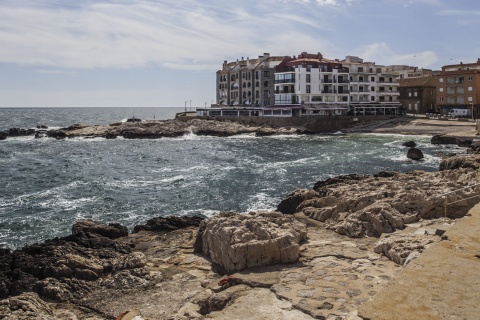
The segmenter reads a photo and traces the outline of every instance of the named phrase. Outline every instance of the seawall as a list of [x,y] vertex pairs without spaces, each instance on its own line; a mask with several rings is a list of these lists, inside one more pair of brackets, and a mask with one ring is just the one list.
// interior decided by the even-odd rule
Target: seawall
[[[396,118],[399,116],[391,115],[389,116],[359,116],[355,117],[351,116],[331,116],[333,117],[315,116],[289,117],[257,117],[253,116],[225,117],[196,117],[200,119],[223,121],[231,121],[247,125],[253,125],[258,126],[267,125],[273,127],[297,127],[309,132],[316,133],[329,133],[334,132],[357,125],[361,125]],[[192,117],[184,116],[180,116],[176,119],[182,121],[187,121],[192,119]]]

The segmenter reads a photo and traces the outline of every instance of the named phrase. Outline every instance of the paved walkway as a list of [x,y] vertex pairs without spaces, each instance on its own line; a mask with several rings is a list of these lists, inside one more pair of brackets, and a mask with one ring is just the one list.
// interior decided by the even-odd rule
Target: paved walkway
[[480,203],[470,210],[469,215],[456,222],[445,234],[449,238],[432,245],[400,272],[388,286],[378,293],[375,299],[360,306],[358,315],[365,319],[374,320],[388,320],[399,319],[403,320],[418,319],[427,320],[431,319],[472,320],[480,319]]

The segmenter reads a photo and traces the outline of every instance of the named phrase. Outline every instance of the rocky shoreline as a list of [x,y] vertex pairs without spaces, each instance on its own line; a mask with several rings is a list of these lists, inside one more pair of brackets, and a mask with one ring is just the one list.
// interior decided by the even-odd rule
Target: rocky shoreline
[[[479,179],[480,156],[450,157],[442,161],[439,172],[418,172],[406,173],[382,172],[373,176],[361,175],[342,176],[317,182],[312,189],[296,190],[280,203],[277,212],[223,213],[207,220],[196,217],[158,217],[138,226],[129,234],[125,226],[80,220],[73,226],[71,235],[28,246],[14,252],[3,248],[0,253],[0,319],[25,319],[174,319],[363,319],[358,308],[365,303],[376,299],[378,293],[397,277],[398,273],[418,257],[428,247],[437,242],[448,241],[445,232],[478,202],[476,187],[466,188]],[[444,199],[437,196],[459,189],[459,193],[448,195],[447,200],[466,199],[443,210]]]

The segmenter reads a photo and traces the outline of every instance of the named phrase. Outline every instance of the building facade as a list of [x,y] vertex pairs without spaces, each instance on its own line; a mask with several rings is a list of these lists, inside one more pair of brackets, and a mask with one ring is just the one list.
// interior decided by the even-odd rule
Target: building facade
[[297,56],[287,58],[276,67],[275,78],[275,107],[294,107],[303,106],[303,114],[339,114],[348,112],[349,99],[348,76],[348,69],[343,67],[340,63],[332,60],[325,59],[320,53],[314,54],[309,54],[304,52]]
[[349,72],[350,92],[350,108],[367,114],[378,113],[387,113],[391,112],[400,106],[399,97],[399,89],[398,74],[394,71],[388,71],[387,67],[375,64],[374,62],[364,62],[361,58],[354,56],[348,56],[341,62],[342,66],[348,68]]
[[439,112],[440,111],[436,106],[436,77],[432,75],[424,77],[416,77],[404,78],[400,80],[400,85],[399,90],[400,94],[399,99],[403,108],[407,113],[420,114]]
[[258,59],[243,59],[232,62],[224,61],[222,69],[216,72],[216,83],[217,87],[216,94],[216,103],[211,107],[234,106],[257,107],[268,107],[273,105],[274,99],[274,79],[275,67],[282,62],[285,57],[281,56],[271,57],[269,53],[265,53],[263,56],[259,56]]
[[442,71],[439,72],[436,78],[437,79],[436,84],[437,90],[436,94],[437,98],[436,104],[438,109],[443,113],[448,113],[449,110],[457,108],[473,108],[475,115],[478,114],[478,110],[480,101],[480,59],[479,59],[474,63],[447,65],[442,67]]

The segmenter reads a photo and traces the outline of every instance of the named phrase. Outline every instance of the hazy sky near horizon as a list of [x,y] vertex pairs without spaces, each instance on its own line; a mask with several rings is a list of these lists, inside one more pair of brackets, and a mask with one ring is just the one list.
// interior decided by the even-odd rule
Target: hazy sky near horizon
[[296,55],[305,51],[312,53],[320,52],[328,59],[342,59],[347,55],[354,55],[381,65],[404,64],[433,69],[439,69],[446,64],[476,62],[480,56],[480,1],[474,0],[202,0],[0,0],[0,107],[182,107],[192,101],[192,107],[208,106],[215,98],[215,72],[220,69],[224,60],[232,61],[244,57],[255,58],[267,52],[273,55]]

